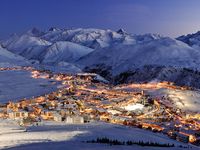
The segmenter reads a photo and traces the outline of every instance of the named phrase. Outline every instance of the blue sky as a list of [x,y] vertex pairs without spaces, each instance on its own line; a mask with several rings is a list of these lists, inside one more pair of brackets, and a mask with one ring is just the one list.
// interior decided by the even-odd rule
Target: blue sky
[[25,31],[33,27],[41,28],[43,30],[53,26],[63,28],[81,27],[85,28],[89,27],[96,28],[111,29],[116,30],[120,28],[123,28],[129,32],[137,34],[150,33],[158,33],[172,37],[193,32],[200,30],[200,0],[0,0],[0,37],[3,37],[15,32],[20,33]]

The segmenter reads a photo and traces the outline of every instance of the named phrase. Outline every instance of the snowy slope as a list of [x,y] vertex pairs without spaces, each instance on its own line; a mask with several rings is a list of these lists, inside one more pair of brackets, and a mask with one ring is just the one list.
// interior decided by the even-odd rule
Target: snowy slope
[[199,113],[200,111],[199,109],[200,105],[200,100],[199,102],[200,95],[199,91],[193,91],[189,90],[185,91],[170,89],[161,89],[157,90],[152,90],[147,92],[152,93],[154,93],[155,98],[157,96],[163,97],[161,96],[167,95],[174,103],[174,105],[182,110],[187,111],[189,111]]
[[42,61],[42,63],[49,64],[49,63],[52,64],[58,63],[63,61],[68,62],[73,62],[77,60],[81,57],[84,56],[93,51],[93,49],[88,48],[84,46],[79,45],[71,42],[63,41],[59,41],[61,42],[56,42],[49,47],[45,50],[44,55]]
[[29,59],[35,59],[37,60],[41,57],[39,57],[43,50],[47,48],[51,43],[42,39],[38,38],[43,34],[43,32],[35,28],[34,28],[30,30],[21,35],[14,34],[9,37],[9,38],[2,41],[1,42],[2,45],[8,50],[14,53],[21,55],[26,58]]
[[[37,60],[40,62],[45,63],[51,63],[55,64],[60,62],[61,61],[72,62],[94,50],[87,47],[77,44],[74,42],[66,41],[62,41],[66,38],[67,40],[71,35],[72,34],[64,36],[65,31],[57,28],[50,28],[48,31],[44,32],[39,30],[35,28],[34,28],[30,30],[19,36],[15,34],[14,34],[7,39],[2,41],[2,45],[10,51],[17,54],[21,55],[26,58],[28,59]],[[60,38],[61,34],[65,37],[61,38]],[[78,39],[76,38],[72,38],[72,40],[73,41],[73,39]],[[71,29],[69,32],[72,33]],[[85,41],[83,42],[87,42],[89,41]]]
[[[1,120],[0,126],[2,130],[0,133],[0,148],[11,147],[10,149],[21,149],[19,150],[26,149],[24,150],[35,149],[42,150],[47,148],[52,150],[65,149],[91,150],[94,149],[108,149],[112,150],[119,149],[145,150],[152,149],[159,150],[166,149],[168,148],[157,147],[159,148],[153,147],[143,147],[135,145],[136,146],[118,146],[120,145],[113,146],[101,144],[97,144],[85,143],[83,141],[96,139],[98,137],[107,137],[111,139],[115,139],[123,141],[126,140],[131,140],[138,141],[140,140],[148,142],[149,141],[162,143],[166,143],[175,144],[176,147],[169,149],[176,150],[182,150],[177,146],[181,145],[188,146],[187,144],[184,144],[168,138],[164,135],[153,133],[149,131],[135,128],[123,127],[124,126],[110,124],[99,122],[89,124],[69,125],[54,122],[44,122],[44,126],[32,127],[28,127],[28,132],[23,132],[25,131],[10,121]],[[194,149],[196,147],[190,146]]]
[[190,47],[186,44],[177,40],[166,37],[162,37],[150,39],[145,34],[142,41],[141,36],[134,38],[137,39],[138,37],[137,43],[131,45],[117,44],[107,48],[103,49],[97,50],[84,57],[80,59],[77,63],[85,67],[86,66],[90,67],[102,64],[112,68],[112,74],[114,75],[119,74],[125,71],[129,71],[133,69],[140,68],[147,65],[160,66],[167,66],[193,68],[198,68],[200,63],[200,52],[197,50]]
[[114,43],[122,43],[127,44],[134,43],[134,38],[128,34],[126,34],[123,30],[119,30],[119,32],[117,32],[109,30],[105,30],[89,28],[87,29],[78,28],[78,29],[62,29],[51,30],[42,36],[41,37],[42,39],[53,42],[60,41],[68,41],[82,45],[92,48],[94,48],[94,49],[107,47]]
[[185,35],[178,37],[177,40],[179,40],[187,44],[192,47],[199,49],[200,49],[200,31],[197,32],[197,33]]
[[25,60],[26,59],[18,55],[14,54],[7,50],[3,48],[2,47],[0,44],[0,67],[5,67],[23,65],[23,66],[26,65],[30,64]]
[[125,45],[122,43],[115,43],[108,47],[102,49],[98,49],[91,53],[79,59],[77,63],[84,71],[97,73],[116,84],[116,83],[145,82],[149,82],[153,80],[165,81],[169,81],[181,86],[185,85],[193,87],[200,88],[200,70],[199,66],[200,62],[200,51],[187,45],[187,44],[177,40],[168,37],[164,37],[157,35],[148,34],[146,35],[140,35],[138,36],[134,35],[135,43],[129,45]]
[[50,42],[48,42],[37,37],[31,36],[28,34],[24,34],[20,36],[10,37],[9,39],[2,42],[2,45],[12,52],[16,53],[18,54],[23,53],[24,50],[29,49],[33,47],[41,46],[50,45]]
[[44,79],[35,79],[31,77],[31,73],[26,71],[1,71],[0,74],[0,103],[5,103],[11,100],[14,101],[16,101],[25,98],[29,98],[33,96],[37,96],[45,94],[53,91],[57,89],[57,86],[60,84],[52,84],[52,80]]

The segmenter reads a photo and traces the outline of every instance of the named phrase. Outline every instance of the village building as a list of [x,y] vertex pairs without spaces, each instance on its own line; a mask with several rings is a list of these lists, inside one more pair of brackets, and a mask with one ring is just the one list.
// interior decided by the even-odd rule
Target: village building
[[68,116],[66,117],[64,122],[67,124],[80,124],[84,123],[84,118],[81,116]]
[[57,122],[61,122],[62,121],[62,117],[61,114],[57,113],[53,113],[53,120]]
[[25,111],[20,111],[14,112],[12,111],[8,113],[8,117],[11,119],[18,119],[27,118],[29,115],[29,113]]

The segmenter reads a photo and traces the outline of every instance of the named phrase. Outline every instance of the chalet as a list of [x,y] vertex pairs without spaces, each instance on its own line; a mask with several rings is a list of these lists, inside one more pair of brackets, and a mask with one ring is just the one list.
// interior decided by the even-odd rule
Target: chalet
[[84,123],[84,118],[81,116],[67,116],[65,120],[65,123],[68,124],[79,124]]
[[59,122],[63,121],[62,120],[62,118],[61,114],[57,113],[53,113],[53,120]]
[[62,117],[68,116],[72,114],[71,111],[70,111],[66,109],[62,109],[61,111],[60,109],[60,113]]
[[24,111],[20,111],[14,112],[12,111],[8,113],[8,117],[11,119],[18,119],[27,118],[29,114],[28,112]]
[[126,117],[116,116],[111,116],[110,122],[112,123],[123,124],[124,124],[124,122],[128,119]]
[[97,111],[99,115],[106,114],[108,112],[102,108],[97,108]]
[[41,118],[45,120],[50,120],[54,118],[53,115],[54,112],[52,111],[45,110],[45,111],[41,113]]
[[73,124],[73,118],[69,116],[68,115],[65,119],[65,123],[68,124]]
[[5,113],[1,111],[0,112],[0,118],[3,118],[5,115]]
[[91,117],[87,115],[85,115],[84,117],[83,115],[84,123],[88,123],[92,121],[93,121]]

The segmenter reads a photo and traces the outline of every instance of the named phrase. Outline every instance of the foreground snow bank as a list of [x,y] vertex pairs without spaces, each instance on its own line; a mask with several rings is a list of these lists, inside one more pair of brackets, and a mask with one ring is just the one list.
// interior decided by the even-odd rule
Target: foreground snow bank
[[[23,129],[15,124],[11,121],[6,120],[0,120],[0,125],[1,131],[5,131],[0,133],[0,149],[4,149],[7,148],[16,150],[19,149],[36,149],[40,150],[48,148],[49,150],[54,149],[88,149],[132,149],[149,149],[148,147],[132,146],[112,146],[107,145],[97,144],[84,143],[83,141],[95,139],[98,137],[107,137],[113,139],[121,140],[148,141],[173,144],[178,145],[182,145],[184,144],[172,140],[165,136],[160,134],[153,133],[149,131],[133,128],[99,122],[97,122],[90,124],[70,125],[66,125],[52,122],[48,123],[44,122],[44,125],[35,127],[35,126],[27,128],[27,132]],[[157,148],[151,147],[151,149],[160,149],[162,148]],[[181,149],[176,147],[170,149]],[[161,149],[166,149],[165,147]]]

